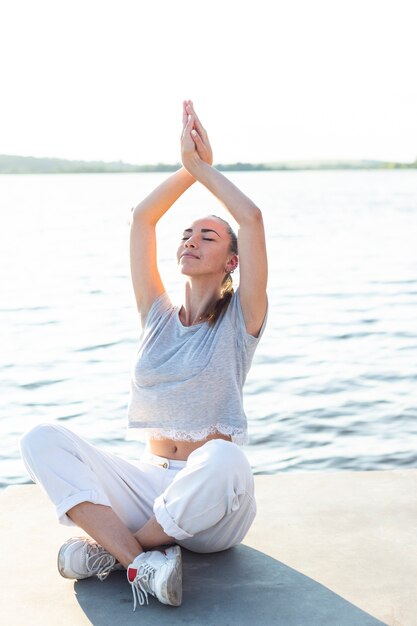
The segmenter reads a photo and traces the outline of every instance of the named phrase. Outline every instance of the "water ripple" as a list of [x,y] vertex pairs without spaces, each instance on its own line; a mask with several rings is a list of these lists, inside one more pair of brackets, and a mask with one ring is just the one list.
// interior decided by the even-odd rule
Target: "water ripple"
[[20,383],[19,387],[29,390],[37,389],[37,388],[45,386],[52,385],[59,383],[65,382],[67,379],[57,379],[55,380],[49,379],[45,380],[41,380],[29,383],[21,384]]
[[103,349],[110,347],[116,346],[126,342],[126,340],[120,340],[106,343],[102,343],[94,345],[85,346],[80,348],[74,349],[74,352],[86,352]]

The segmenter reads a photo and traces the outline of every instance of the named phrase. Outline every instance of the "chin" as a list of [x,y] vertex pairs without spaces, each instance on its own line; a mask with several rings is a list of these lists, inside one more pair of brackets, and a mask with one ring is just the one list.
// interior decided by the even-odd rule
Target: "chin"
[[186,260],[182,259],[179,263],[179,269],[182,274],[189,275],[194,275],[195,273],[196,268],[193,266],[192,262],[189,262],[185,259]]
[[188,268],[181,265],[180,264],[179,269],[180,273],[183,275],[189,276],[193,275],[193,272]]

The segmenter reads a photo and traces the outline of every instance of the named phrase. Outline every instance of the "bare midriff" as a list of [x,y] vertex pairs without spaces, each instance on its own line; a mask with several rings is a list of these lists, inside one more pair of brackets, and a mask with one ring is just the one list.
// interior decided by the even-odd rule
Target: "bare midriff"
[[210,440],[215,439],[222,439],[228,441],[232,441],[231,436],[219,433],[215,433],[202,440],[193,442],[185,441],[180,441],[169,439],[160,439],[150,438],[148,441],[148,448],[153,454],[174,460],[187,460],[188,456],[196,449],[200,447]]

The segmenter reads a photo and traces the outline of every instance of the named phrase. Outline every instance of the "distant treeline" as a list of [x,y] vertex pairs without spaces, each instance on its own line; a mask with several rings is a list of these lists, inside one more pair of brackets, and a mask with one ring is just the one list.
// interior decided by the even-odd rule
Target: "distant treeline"
[[[43,173],[48,174],[61,173],[122,173],[155,172],[172,172],[180,168],[180,163],[171,164],[157,163],[159,164],[139,165],[129,164],[122,161],[109,162],[99,161],[78,161],[53,158],[43,158],[5,155],[0,155],[0,174],[32,174]],[[229,164],[218,163],[214,166],[221,171],[286,171],[309,170],[340,170],[347,169],[354,170],[377,169],[417,169],[417,159],[412,163],[400,163],[370,160],[344,161],[296,161],[265,163],[248,163],[240,162]]]

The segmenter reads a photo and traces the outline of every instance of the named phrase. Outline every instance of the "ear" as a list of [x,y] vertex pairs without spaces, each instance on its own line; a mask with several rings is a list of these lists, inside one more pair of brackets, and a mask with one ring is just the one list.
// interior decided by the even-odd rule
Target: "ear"
[[234,254],[228,261],[225,268],[226,273],[230,273],[234,271],[238,266],[238,255]]

